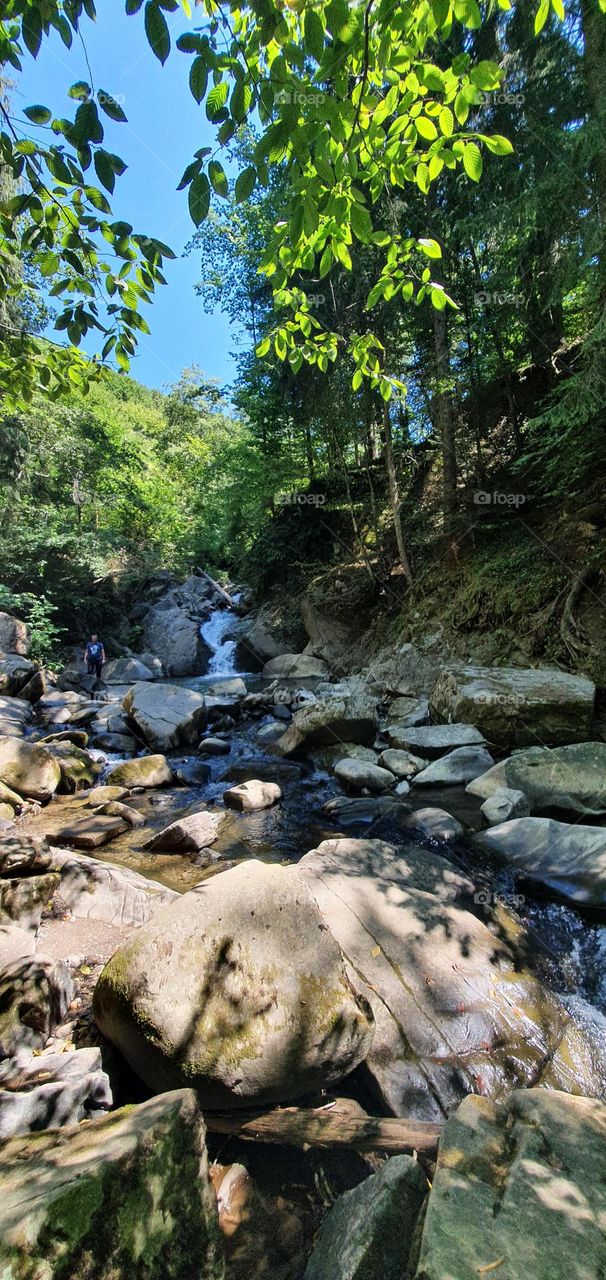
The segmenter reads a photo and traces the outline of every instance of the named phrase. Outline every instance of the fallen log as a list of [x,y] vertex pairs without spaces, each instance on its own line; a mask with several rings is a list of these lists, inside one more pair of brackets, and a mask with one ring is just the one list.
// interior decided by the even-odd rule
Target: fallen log
[[414,1151],[430,1154],[435,1154],[443,1126],[438,1123],[410,1121],[398,1118],[369,1117],[363,1114],[353,1116],[348,1108],[345,1114],[336,1102],[333,1106],[315,1109],[288,1107],[253,1115],[249,1112],[204,1113],[207,1130],[257,1142],[294,1146],[304,1149],[309,1148],[345,1147],[358,1152],[382,1152],[391,1154]]
[[234,601],[228,592],[206,571],[196,566],[196,573],[201,576],[207,579],[221,596],[223,597],[230,608],[234,608]]

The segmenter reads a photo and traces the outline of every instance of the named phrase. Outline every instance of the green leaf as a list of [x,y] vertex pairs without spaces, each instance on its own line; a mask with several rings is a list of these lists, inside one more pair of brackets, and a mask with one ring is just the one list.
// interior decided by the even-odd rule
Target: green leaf
[[483,141],[489,151],[494,154],[502,156],[512,154],[514,150],[512,143],[506,137],[499,135],[485,136]]
[[48,123],[52,117],[51,111],[46,107],[39,105],[33,105],[24,109],[24,115],[35,124],[40,125],[44,125]]
[[448,137],[452,136],[454,129],[454,119],[452,111],[446,106],[440,111],[439,120],[440,129],[443,135]]
[[350,218],[352,230],[358,239],[364,243],[369,243],[371,239],[373,229],[371,216],[366,208],[362,205],[353,202],[350,208]]
[[97,96],[101,109],[113,120],[117,122],[126,122],[127,118],[121,107],[112,95],[100,89]]
[[271,342],[269,338],[266,337],[259,343],[255,350],[257,357],[261,358],[268,354],[271,346]]
[[103,128],[99,119],[96,105],[92,100],[83,103],[76,112],[74,124],[74,134],[79,146],[89,143],[100,143],[103,139]]
[[89,84],[83,81],[77,81],[68,90],[68,96],[75,100],[86,101],[92,97],[92,90]]
[[470,142],[465,145],[463,153],[463,164],[468,177],[475,182],[479,182],[483,171],[483,161],[480,149],[476,143]]
[[38,5],[31,4],[27,9],[22,20],[22,34],[25,45],[32,56],[36,58],[39,51],[43,32],[42,27],[42,21]]
[[306,52],[318,62],[320,62],[322,58],[324,50],[324,42],[325,36],[322,21],[318,12],[311,8],[307,8],[305,13],[304,22],[304,40]]
[[188,202],[190,214],[195,225],[199,226],[203,220],[207,217],[210,205],[211,190],[209,181],[205,173],[200,173],[193,180],[190,185],[188,195]]
[[215,192],[224,199],[229,198],[229,189],[228,180],[222,165],[217,161],[213,160],[209,162],[208,171],[210,182]]
[[541,0],[538,10],[535,17],[534,27],[535,35],[537,35],[541,32],[547,21],[550,11],[550,0]]
[[429,238],[420,238],[417,242],[417,247],[428,257],[432,259],[440,259],[442,256],[442,251],[440,245],[436,240]]
[[189,84],[192,95],[198,104],[201,102],[205,95],[208,81],[208,68],[205,61],[201,56],[197,56],[193,61],[190,69],[189,80]]
[[147,0],[145,7],[145,29],[148,42],[155,56],[164,64],[170,52],[171,43],[169,30],[163,13],[158,4],[151,0]]
[[225,105],[228,95],[228,83],[222,80],[219,84],[213,85],[207,96],[206,103],[206,112],[208,119],[213,120],[220,112]]
[[240,203],[248,199],[251,195],[255,187],[257,178],[256,170],[253,166],[249,166],[241,172],[236,181],[235,188],[235,197],[236,203]]
[[416,128],[421,137],[427,140],[432,141],[437,138],[437,130],[435,124],[426,116],[420,115],[414,121]]

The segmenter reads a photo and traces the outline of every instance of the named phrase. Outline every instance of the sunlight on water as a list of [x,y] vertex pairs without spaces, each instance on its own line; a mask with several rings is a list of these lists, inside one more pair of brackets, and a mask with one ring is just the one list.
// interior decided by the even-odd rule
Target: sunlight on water
[[220,608],[213,611],[208,621],[200,625],[200,636],[211,651],[208,667],[208,675],[225,676],[236,674],[235,652],[236,648],[236,640],[232,638],[227,638],[229,633],[234,627],[234,617],[230,610],[225,608]]

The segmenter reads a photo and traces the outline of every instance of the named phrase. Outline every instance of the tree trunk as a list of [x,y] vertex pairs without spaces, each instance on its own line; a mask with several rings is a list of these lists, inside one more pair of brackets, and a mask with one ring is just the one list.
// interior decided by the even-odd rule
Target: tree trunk
[[403,535],[399,489],[394,459],[391,421],[388,403],[383,401],[383,424],[385,463],[388,482],[393,521],[399,557],[408,584],[412,587],[413,579],[411,567]]
[[357,1116],[341,1111],[338,1099],[334,1108],[307,1109],[290,1107],[252,1116],[236,1112],[203,1114],[207,1130],[263,1143],[274,1143],[302,1148],[313,1147],[325,1148],[344,1147],[360,1152],[384,1152],[389,1154],[414,1151],[435,1155],[443,1126],[439,1124],[392,1118]]
[[443,469],[443,513],[445,530],[448,534],[455,528],[457,513],[457,467],[454,410],[450,388],[451,369],[447,318],[445,312],[433,309],[433,325],[437,386],[437,393],[435,399],[436,418],[441,446]]

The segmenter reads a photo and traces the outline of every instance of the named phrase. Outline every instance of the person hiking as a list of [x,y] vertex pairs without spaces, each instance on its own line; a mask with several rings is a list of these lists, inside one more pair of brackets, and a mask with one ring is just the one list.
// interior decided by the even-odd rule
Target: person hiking
[[106,659],[104,647],[97,634],[93,632],[85,650],[85,660],[87,663],[87,670],[89,675],[95,675],[98,680],[101,680],[102,669]]

